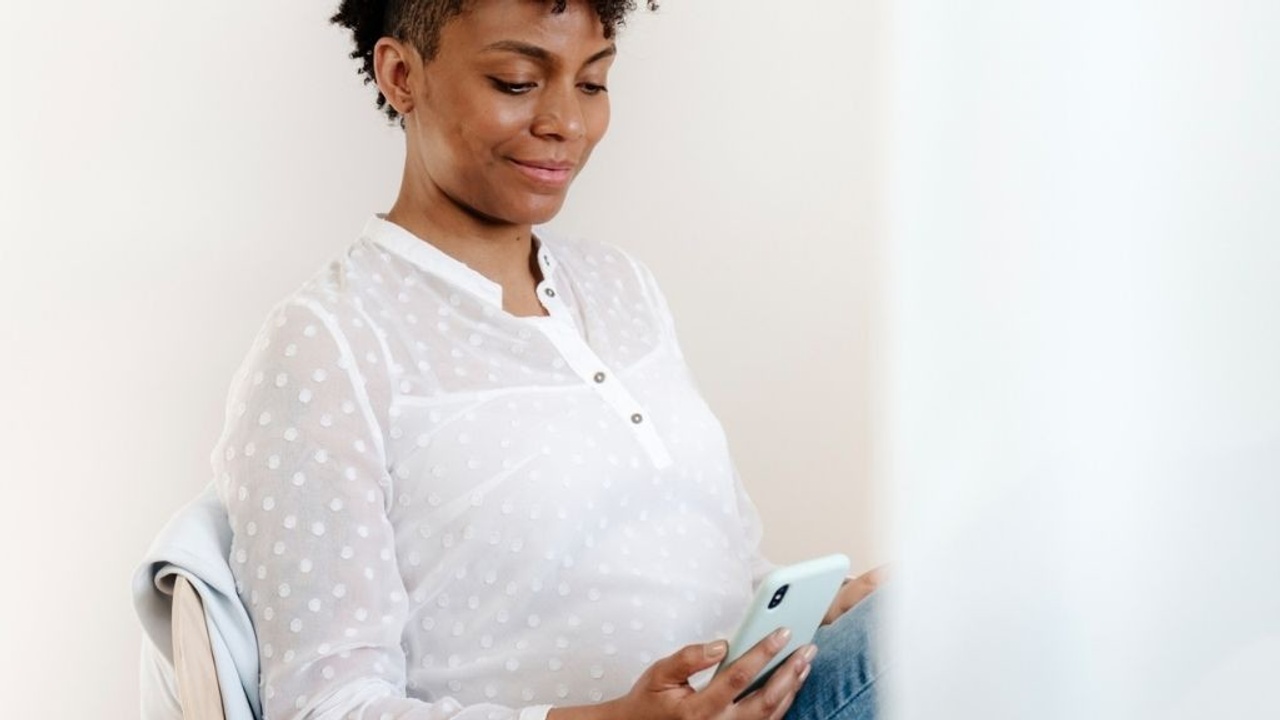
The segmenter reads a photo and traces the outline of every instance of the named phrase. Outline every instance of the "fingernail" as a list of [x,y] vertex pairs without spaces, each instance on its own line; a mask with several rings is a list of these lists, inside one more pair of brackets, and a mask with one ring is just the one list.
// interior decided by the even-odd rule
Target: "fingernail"
[[812,661],[817,652],[817,647],[811,644],[802,649],[802,656],[806,662]]
[[811,666],[806,665],[800,674],[797,681],[803,683],[809,675],[811,670]]
[[778,649],[782,648],[790,638],[791,634],[790,629],[784,627],[775,631],[771,639],[773,646]]
[[716,659],[721,657],[727,652],[727,644],[723,640],[705,644],[704,649],[705,654],[708,659]]

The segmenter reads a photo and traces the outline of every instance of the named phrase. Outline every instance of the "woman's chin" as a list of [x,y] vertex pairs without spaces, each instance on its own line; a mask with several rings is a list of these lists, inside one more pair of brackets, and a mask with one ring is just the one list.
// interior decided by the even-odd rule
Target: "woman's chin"
[[492,195],[472,202],[467,202],[463,194],[449,195],[453,205],[486,225],[515,226],[529,226],[547,223],[557,215],[565,202],[566,194],[561,192],[552,194],[532,193],[511,193],[499,196]]
[[532,201],[512,204],[500,216],[505,222],[515,225],[535,225],[544,224],[550,221],[558,214],[564,203],[564,195],[552,197],[544,196],[533,199]]

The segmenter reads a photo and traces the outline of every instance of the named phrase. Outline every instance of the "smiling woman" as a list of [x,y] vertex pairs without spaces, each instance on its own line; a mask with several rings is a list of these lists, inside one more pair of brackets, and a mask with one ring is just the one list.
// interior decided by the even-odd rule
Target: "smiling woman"
[[[605,133],[610,118],[606,78],[616,49],[593,9],[576,2],[550,14],[542,3],[510,0],[467,10],[462,21],[447,22],[439,31],[436,54],[426,61],[416,44],[389,37],[380,38],[371,52],[380,95],[405,125],[408,147],[402,191],[387,218],[467,263],[511,243],[527,247],[529,226],[550,220],[564,203],[569,184]],[[543,314],[527,283],[514,283],[506,295],[505,308],[518,314]],[[477,245],[472,235],[480,229],[489,240],[488,249]]]
[[214,472],[232,529],[231,568],[258,639],[264,714],[274,718],[455,718],[459,720],[653,718],[849,720],[874,717],[877,668],[867,650],[874,627],[869,583],[851,582],[832,605],[817,646],[804,645],[758,690],[733,701],[787,640],[782,632],[760,643],[699,691],[689,678],[717,664],[765,571],[758,517],[733,468],[723,431],[691,381],[663,296],[647,268],[614,246],[553,237],[533,227],[553,218],[609,124],[608,73],[616,55],[615,32],[633,2],[478,0],[471,2],[344,3],[333,21],[352,30],[362,67],[379,89],[379,105],[404,128],[406,153],[400,191],[389,213],[373,217],[351,249],[272,311],[232,386],[224,432],[213,454]]

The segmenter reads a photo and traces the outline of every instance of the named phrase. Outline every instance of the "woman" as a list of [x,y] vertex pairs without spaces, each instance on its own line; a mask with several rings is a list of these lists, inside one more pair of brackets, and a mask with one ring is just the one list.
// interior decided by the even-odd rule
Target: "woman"
[[778,647],[767,640],[699,692],[687,680],[719,662],[731,633],[767,564],[758,554],[759,521],[733,473],[721,429],[692,386],[663,298],[648,271],[617,248],[534,235],[532,226],[551,220],[609,122],[607,75],[615,55],[614,31],[634,3],[603,0],[405,0],[398,2],[343,2],[333,21],[352,30],[362,70],[379,90],[378,105],[406,131],[406,160],[400,195],[388,214],[372,218],[349,252],[275,308],[233,386],[225,431],[213,459],[233,528],[232,567],[259,639],[264,709],[268,718],[685,718],[870,718],[874,670],[866,661],[867,602],[846,613],[868,590],[866,581],[848,584],[831,611],[821,655],[811,645],[793,655],[767,685],[736,704],[731,700]]

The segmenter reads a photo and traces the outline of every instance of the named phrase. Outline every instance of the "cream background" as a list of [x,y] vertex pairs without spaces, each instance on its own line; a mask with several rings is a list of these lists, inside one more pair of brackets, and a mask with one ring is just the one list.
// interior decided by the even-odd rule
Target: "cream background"
[[[148,542],[171,512],[204,485],[229,379],[267,309],[353,239],[367,213],[388,207],[399,180],[400,138],[372,109],[372,91],[360,85],[343,36],[325,23],[332,2],[100,3],[75,1],[5,7],[3,110],[0,114],[0,384],[0,437],[6,492],[0,535],[5,591],[0,606],[0,713],[9,718],[135,717],[138,628],[130,603],[129,579]],[[620,243],[650,263],[669,295],[688,354],[711,404],[727,427],[738,464],[765,518],[768,548],[779,561],[842,549],[862,568],[874,560],[868,478],[867,365],[874,152],[873,91],[876,16],[872,4],[811,0],[801,9],[731,0],[670,1],[657,16],[635,18],[612,81],[615,124],[558,222],[558,229]]]

